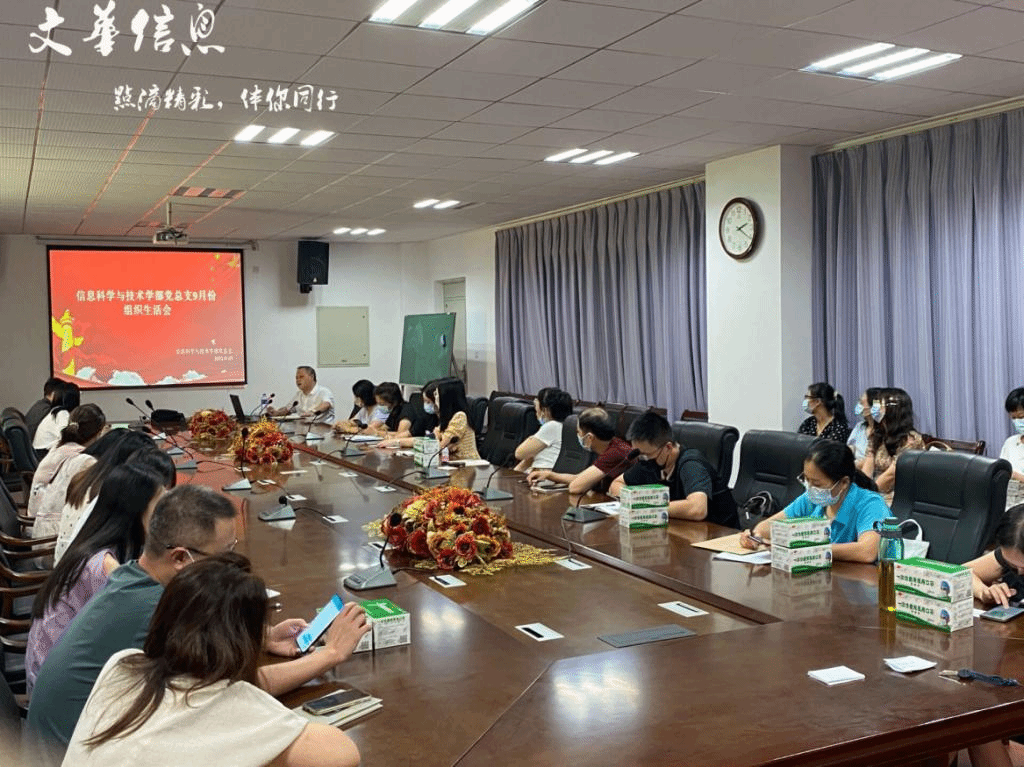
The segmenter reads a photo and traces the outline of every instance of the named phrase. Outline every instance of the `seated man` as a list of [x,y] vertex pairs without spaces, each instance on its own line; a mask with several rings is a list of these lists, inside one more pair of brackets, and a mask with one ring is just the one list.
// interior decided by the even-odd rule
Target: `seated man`
[[700,451],[679,445],[674,442],[671,426],[665,418],[657,413],[648,412],[635,419],[627,435],[634,448],[640,450],[641,461],[612,483],[609,494],[618,498],[623,485],[667,484],[670,493],[669,516],[674,518],[710,522],[737,529],[739,525],[736,505],[725,479],[720,477]]
[[[174,575],[198,559],[235,548],[235,509],[224,496],[200,486],[182,485],[165,494],[154,508],[142,556],[112,571],[106,586],[80,610],[41,668],[33,691],[28,714],[29,739],[43,750],[67,745],[98,674],[112,654],[129,648],[142,649],[153,613],[166,585]],[[277,697],[315,677],[348,658],[364,633],[369,630],[362,607],[350,602],[328,631],[325,648],[292,661],[261,667],[258,673],[259,687]],[[295,637],[305,626],[305,621],[292,619],[269,628],[265,649],[278,655],[297,656]]]
[[44,383],[43,392],[43,398],[35,402],[25,414],[25,422],[28,432],[29,440],[33,440],[39,425],[50,412],[54,404],[57,393],[61,391],[63,382],[60,378],[52,377]]
[[329,389],[318,384],[315,369],[309,366],[299,366],[296,371],[295,379],[298,390],[286,406],[268,410],[269,414],[273,416],[281,416],[296,412],[303,416],[315,418],[326,421],[333,421],[335,416],[333,395]]
[[593,464],[577,474],[557,473],[549,469],[539,469],[530,472],[527,479],[531,485],[544,480],[568,485],[569,493],[582,494],[594,489],[606,492],[612,481],[626,471],[634,462],[626,459],[632,447],[616,435],[614,424],[604,409],[595,407],[583,411],[577,420],[577,437],[582,447],[597,454]]
[[1015,432],[1004,442],[999,457],[1010,462],[1012,469],[1011,478],[1007,488],[1006,509],[1024,502],[1024,388],[1016,388],[1009,393],[1005,402],[1005,408],[1010,418]]

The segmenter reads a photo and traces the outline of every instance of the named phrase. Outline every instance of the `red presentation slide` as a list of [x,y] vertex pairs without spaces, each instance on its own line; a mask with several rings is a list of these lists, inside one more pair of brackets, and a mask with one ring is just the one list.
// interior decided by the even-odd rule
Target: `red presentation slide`
[[79,384],[83,388],[103,388],[224,384],[245,383],[245,343],[241,250],[197,250],[48,247],[52,371],[56,375]]

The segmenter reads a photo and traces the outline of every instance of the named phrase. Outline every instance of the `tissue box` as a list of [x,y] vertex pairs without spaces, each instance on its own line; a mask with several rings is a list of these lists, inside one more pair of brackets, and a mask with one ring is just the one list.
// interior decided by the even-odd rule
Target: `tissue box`
[[361,603],[366,612],[367,619],[372,625],[372,646],[374,650],[386,649],[390,647],[410,644],[411,624],[409,613],[388,600],[388,599],[367,600]]
[[819,545],[805,545],[798,548],[791,548],[775,545],[773,531],[772,560],[772,567],[786,572],[797,573],[809,572],[831,568],[832,560],[831,544]]
[[971,571],[962,565],[954,565],[922,558],[911,558],[896,561],[894,569],[894,588],[899,591],[940,600],[946,602],[954,602],[973,599]]
[[668,525],[668,513],[669,493],[668,488],[663,485],[639,485],[623,487],[620,494],[619,503],[620,510],[619,517],[619,526],[635,529],[640,529],[656,527],[664,527]]
[[971,627],[973,623],[973,598],[950,602],[896,590],[895,594],[896,602],[895,616],[899,619],[949,632]]
[[830,536],[831,522],[825,517],[800,517],[776,520],[771,523],[771,542],[773,547],[794,548],[813,546],[819,546],[830,543]]

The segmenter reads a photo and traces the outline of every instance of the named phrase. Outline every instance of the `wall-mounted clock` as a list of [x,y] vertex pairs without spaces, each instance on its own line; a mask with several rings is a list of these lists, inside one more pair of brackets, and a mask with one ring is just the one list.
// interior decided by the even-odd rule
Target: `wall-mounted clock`
[[719,220],[719,235],[721,244],[726,253],[734,259],[741,260],[748,258],[757,247],[761,234],[761,222],[756,208],[752,201],[740,197],[731,199],[724,207]]

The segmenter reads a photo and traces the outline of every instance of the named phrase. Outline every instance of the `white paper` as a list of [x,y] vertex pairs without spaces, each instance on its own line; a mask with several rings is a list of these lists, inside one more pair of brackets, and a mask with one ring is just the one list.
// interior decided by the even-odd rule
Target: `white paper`
[[297,469],[295,470],[287,470],[279,472],[282,475],[295,475],[304,474],[308,471],[304,469]]
[[893,658],[884,659],[885,664],[891,669],[897,672],[907,674],[932,668],[936,666],[936,662],[928,660],[912,655]]
[[471,459],[463,460],[459,459],[457,462],[458,465],[464,467],[487,467],[492,465],[488,461],[481,459]]
[[377,442],[382,440],[381,437],[374,435],[362,435],[358,434],[346,440],[353,443],[362,443]]
[[984,609],[978,608],[973,608],[972,613],[973,611],[973,617],[976,618],[980,618],[980,617],[985,611]]
[[350,478],[358,476],[355,472],[347,471],[339,471],[338,474],[343,477]]
[[300,494],[290,494],[286,496],[287,500],[293,502],[297,502],[307,500],[307,498]]
[[617,516],[620,512],[620,506],[618,501],[610,501],[601,503],[585,504],[581,507],[603,512],[611,516]]
[[388,493],[395,492],[396,488],[390,486],[384,485],[377,485],[379,486],[374,486],[374,490],[381,493]]
[[272,599],[280,596],[281,592],[267,587],[266,591],[267,597]]
[[414,457],[415,453],[411,450],[406,450],[396,450],[395,455],[403,457]]
[[463,586],[467,583],[452,575],[443,574],[445,575],[438,575],[430,576],[430,580],[445,588],[450,588]]
[[845,666],[838,666],[829,668],[809,671],[808,675],[812,678],[831,686],[865,679],[865,675]]
[[310,462],[310,465],[317,466],[321,466],[326,465],[327,462],[324,461],[319,459],[317,459]]
[[716,560],[738,562],[750,564],[771,564],[772,559],[770,550],[751,552],[750,554],[740,555],[729,552],[717,552],[712,558]]
[[672,601],[674,602],[658,603],[660,607],[685,617],[696,617],[702,615],[708,615],[707,611],[701,609],[680,601]]
[[592,566],[578,559],[577,559],[567,557],[565,558],[555,560],[555,564],[563,567],[569,570],[576,570],[591,569]]
[[269,485],[275,485],[278,484],[273,481],[274,480],[267,479],[260,479],[262,480],[257,480],[257,484],[266,486]]
[[348,521],[347,518],[337,515],[331,515],[323,517],[326,522],[332,524],[338,524],[343,523]]
[[563,638],[563,635],[541,623],[531,623],[517,626],[515,628],[533,639],[540,642]]

